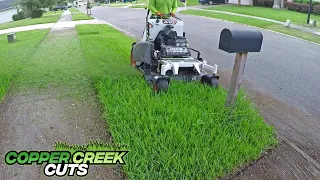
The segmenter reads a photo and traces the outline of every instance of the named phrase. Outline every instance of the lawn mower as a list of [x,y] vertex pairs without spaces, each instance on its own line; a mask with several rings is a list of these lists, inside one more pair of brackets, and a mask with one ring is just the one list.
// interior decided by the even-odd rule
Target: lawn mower
[[[201,58],[201,52],[192,48],[190,48],[183,29],[183,21],[177,17],[170,17],[170,15],[166,15],[162,17],[150,15],[150,10],[148,10],[146,20],[146,27],[144,31],[142,41],[134,42],[132,45],[130,60],[132,66],[139,69],[143,74],[145,79],[153,88],[155,92],[167,91],[170,83],[170,79],[189,81],[199,80],[201,83],[206,84],[217,89],[219,76],[216,75],[218,67],[217,65],[208,65],[206,61]],[[193,58],[191,55],[191,51],[197,52],[197,58]]]

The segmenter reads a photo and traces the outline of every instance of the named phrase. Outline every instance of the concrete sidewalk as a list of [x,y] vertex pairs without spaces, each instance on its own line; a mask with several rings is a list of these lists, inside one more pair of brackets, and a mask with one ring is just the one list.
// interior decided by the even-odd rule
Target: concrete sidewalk
[[59,20],[55,23],[50,23],[33,25],[18,27],[1,30],[0,31],[0,35],[4,34],[13,33],[17,32],[34,30],[45,29],[50,29],[54,28],[59,29],[72,28],[76,26],[76,25],[85,24],[104,24],[104,22],[95,19],[91,20],[87,20],[73,21],[72,20],[71,14],[69,10],[66,10],[61,16]]

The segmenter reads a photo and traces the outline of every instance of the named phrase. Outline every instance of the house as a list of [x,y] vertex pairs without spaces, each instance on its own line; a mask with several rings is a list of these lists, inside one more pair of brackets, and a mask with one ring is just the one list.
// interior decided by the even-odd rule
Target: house
[[8,22],[13,21],[12,16],[15,14],[17,14],[17,10],[14,6],[14,0],[0,0],[0,24],[2,24]]
[[[274,6],[272,7],[277,8],[283,8],[284,4],[284,0],[274,0],[273,3],[274,1]],[[241,0],[241,5],[246,5],[253,6],[253,0]],[[238,4],[238,0],[228,0],[228,3],[231,4]],[[293,0],[287,0],[287,2],[293,2]]]

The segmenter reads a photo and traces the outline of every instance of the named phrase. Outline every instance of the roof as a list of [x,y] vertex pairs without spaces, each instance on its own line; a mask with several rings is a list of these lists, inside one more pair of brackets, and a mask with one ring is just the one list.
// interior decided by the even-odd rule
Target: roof
[[14,6],[14,0],[0,0],[0,10],[9,8]]

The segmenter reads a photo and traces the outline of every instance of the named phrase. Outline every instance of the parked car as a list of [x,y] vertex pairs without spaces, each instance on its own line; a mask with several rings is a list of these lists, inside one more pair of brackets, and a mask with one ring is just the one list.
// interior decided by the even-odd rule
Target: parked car
[[207,5],[220,4],[225,4],[229,1],[225,0],[199,0],[199,3],[203,5],[209,4]]
[[64,10],[65,10],[65,7],[63,6],[56,6],[54,9],[53,7],[53,11]]

